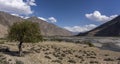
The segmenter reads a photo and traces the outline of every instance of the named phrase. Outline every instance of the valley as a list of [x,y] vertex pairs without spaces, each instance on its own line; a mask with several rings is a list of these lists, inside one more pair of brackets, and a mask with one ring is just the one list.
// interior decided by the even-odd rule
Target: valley
[[119,52],[112,51],[108,50],[102,50],[98,48],[94,47],[90,47],[87,45],[83,44],[79,44],[68,42],[49,41],[43,41],[45,42],[33,43],[24,43],[23,46],[23,51],[24,55],[21,57],[20,58],[17,51],[18,51],[17,45],[19,44],[16,42],[5,42],[0,44],[0,64],[119,64],[120,62],[120,56]]
[[75,36],[67,37],[63,37],[57,36],[59,37],[45,37],[45,40],[46,38],[49,42],[49,40],[53,40],[54,42],[54,40],[58,41],[62,41],[75,43],[86,44],[83,42],[88,42],[93,44],[95,46],[101,49],[105,49],[115,51],[119,51],[120,53],[120,38],[118,37],[87,37],[89,36],[85,37],[87,36],[73,37]]

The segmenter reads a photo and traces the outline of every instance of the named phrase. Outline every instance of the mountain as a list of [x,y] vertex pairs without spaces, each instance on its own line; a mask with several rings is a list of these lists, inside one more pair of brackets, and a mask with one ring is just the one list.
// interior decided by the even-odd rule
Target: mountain
[[87,32],[78,34],[77,36],[120,36],[120,16],[119,16],[115,18],[114,19],[103,24],[94,29]]
[[6,35],[7,33],[7,29],[8,31],[9,25],[10,27],[13,23],[22,21],[27,20],[35,22],[38,22],[40,26],[40,28],[42,35],[47,36],[71,36],[72,34],[72,32],[66,30],[55,25],[51,23],[49,23],[40,19],[36,18],[38,17],[33,17],[26,19],[24,19],[20,17],[11,15],[11,14],[4,12],[0,11],[0,37],[2,37]]
[[11,14],[0,11],[0,24],[1,24],[7,27],[11,25],[15,22],[19,22],[23,20],[25,20],[21,18],[16,16],[11,15]]
[[32,18],[28,18],[27,20],[35,22],[38,22],[39,23],[42,35],[53,36],[71,36],[72,34],[73,33],[65,29],[59,27],[51,23],[49,23],[40,19],[39,19],[36,17],[30,17]]
[[4,37],[7,33],[8,27],[10,26],[15,22],[19,22],[23,20],[22,18],[11,15],[11,14],[0,11],[0,38]]

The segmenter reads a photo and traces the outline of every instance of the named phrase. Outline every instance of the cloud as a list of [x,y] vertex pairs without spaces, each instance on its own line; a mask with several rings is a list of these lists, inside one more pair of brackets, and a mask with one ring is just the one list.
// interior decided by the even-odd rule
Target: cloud
[[27,19],[31,17],[25,16],[27,17],[23,17],[23,19]]
[[91,20],[96,21],[100,21],[104,22],[109,21],[118,16],[119,15],[113,15],[109,16],[103,15],[98,11],[94,11],[94,12],[89,14],[85,14],[86,17]]
[[20,16],[19,14],[12,14],[10,15],[16,16],[22,18],[24,18],[24,16]]
[[26,2],[23,0],[0,0],[0,11],[3,11],[16,14],[22,14],[26,15],[34,13],[33,12],[31,9],[31,6],[36,6],[35,1],[36,0],[26,0]]
[[19,14],[12,14],[10,15],[17,16],[19,17]]
[[10,14],[17,17],[19,17],[25,19],[31,18],[27,16],[22,16],[18,14]]
[[32,6],[36,6],[35,0],[27,0],[27,4]]
[[[37,18],[42,20],[48,22],[54,23],[57,22],[56,18],[52,17],[47,18],[41,17],[37,17]],[[15,16],[25,19],[31,18],[28,16],[22,16],[18,14],[11,14],[11,15]]]
[[48,21],[49,20],[43,17],[37,17],[40,19],[44,21]]
[[96,27],[98,27],[94,24],[90,24],[88,25],[81,26],[77,26],[69,27],[70,26],[64,27],[64,28],[72,32],[85,32],[95,28]]
[[53,23],[57,22],[56,18],[52,17],[51,17],[47,19],[49,20],[49,21]]
[[42,19],[41,20],[53,23],[57,22],[56,18],[52,17],[46,18],[42,17],[38,17],[38,19]]

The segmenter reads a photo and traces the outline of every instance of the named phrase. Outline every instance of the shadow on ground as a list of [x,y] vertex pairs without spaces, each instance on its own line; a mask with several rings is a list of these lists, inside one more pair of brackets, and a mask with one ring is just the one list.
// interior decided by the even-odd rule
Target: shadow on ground
[[[19,55],[18,51],[14,51],[10,50],[7,46],[1,46],[0,48],[0,52],[1,52],[8,55],[13,56],[19,56]],[[21,56],[23,56],[30,53],[31,52],[25,51],[23,51],[23,55]]]

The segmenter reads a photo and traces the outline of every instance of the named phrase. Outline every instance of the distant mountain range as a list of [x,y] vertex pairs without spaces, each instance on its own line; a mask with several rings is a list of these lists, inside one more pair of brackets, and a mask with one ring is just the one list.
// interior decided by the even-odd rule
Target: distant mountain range
[[20,22],[21,21],[28,20],[34,22],[38,22],[40,26],[41,34],[45,36],[71,36],[72,34],[73,33],[65,29],[59,27],[51,23],[49,23],[40,19],[39,19],[36,17],[31,17],[27,19],[24,19],[20,17],[14,16],[8,13],[0,11],[0,37],[4,37],[7,33],[7,31],[9,27],[10,26],[15,22]]
[[103,24],[94,29],[84,33],[80,33],[76,36],[120,36],[120,16],[119,16],[115,18],[114,19]]
[[[4,37],[7,33],[7,31],[9,27],[10,26],[14,23],[16,22],[20,22],[26,20],[34,22],[38,22],[40,26],[41,34],[44,36],[72,36],[73,34],[73,33],[63,28],[61,28],[51,23],[45,21],[36,17],[31,17],[27,19],[24,19],[20,17],[11,15],[11,14],[4,12],[0,11],[0,37]],[[94,29],[84,33],[80,33],[76,36],[120,36],[120,16],[119,16],[115,18],[114,19],[103,24]]]

